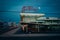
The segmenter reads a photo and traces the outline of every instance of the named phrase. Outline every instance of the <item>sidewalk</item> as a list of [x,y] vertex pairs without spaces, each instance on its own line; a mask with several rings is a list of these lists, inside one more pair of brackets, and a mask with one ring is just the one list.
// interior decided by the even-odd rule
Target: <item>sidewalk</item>
[[17,28],[15,29],[14,29],[3,34],[0,36],[8,36],[13,35],[16,31],[20,29],[21,28]]

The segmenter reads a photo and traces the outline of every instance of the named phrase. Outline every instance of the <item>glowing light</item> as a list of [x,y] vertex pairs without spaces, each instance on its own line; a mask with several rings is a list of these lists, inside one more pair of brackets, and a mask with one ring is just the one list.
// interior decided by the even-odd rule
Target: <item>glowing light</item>
[[41,7],[38,7],[38,9],[41,9]]

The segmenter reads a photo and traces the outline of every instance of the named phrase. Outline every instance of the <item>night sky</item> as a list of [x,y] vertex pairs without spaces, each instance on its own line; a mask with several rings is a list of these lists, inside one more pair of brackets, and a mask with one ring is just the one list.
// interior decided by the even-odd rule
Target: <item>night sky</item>
[[40,7],[40,10],[39,8],[37,12],[40,13],[45,13],[46,15],[44,16],[48,17],[52,17],[50,16],[56,17],[60,17],[60,0],[0,0],[0,20],[8,22],[8,21],[15,22],[19,22],[20,20],[20,13],[22,9],[23,6],[32,6],[37,8]]

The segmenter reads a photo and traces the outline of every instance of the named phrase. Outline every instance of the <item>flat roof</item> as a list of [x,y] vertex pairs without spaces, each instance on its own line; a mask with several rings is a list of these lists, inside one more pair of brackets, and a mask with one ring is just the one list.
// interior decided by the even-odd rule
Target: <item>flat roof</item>
[[21,16],[44,16],[46,14],[40,13],[20,13]]
[[[41,17],[37,19],[40,20],[60,20],[60,18],[54,17]],[[48,18],[49,19],[47,19],[47,18]]]

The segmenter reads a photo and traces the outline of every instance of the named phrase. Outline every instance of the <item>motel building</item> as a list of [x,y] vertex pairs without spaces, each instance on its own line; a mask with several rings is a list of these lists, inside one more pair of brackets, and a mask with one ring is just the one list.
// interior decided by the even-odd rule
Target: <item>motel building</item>
[[34,32],[33,33],[39,32],[43,32],[56,31],[60,31],[60,19],[56,17],[44,17],[45,14],[41,13],[20,13],[21,19],[21,25],[23,25],[22,28],[23,31],[28,32],[32,32],[30,33]]
[[[21,19],[20,23],[22,27],[20,28],[25,32],[35,33],[33,32],[37,33],[35,32],[51,32],[56,31],[54,32],[59,31],[60,31],[60,18],[56,17],[45,17],[45,14],[44,13],[40,13],[36,12],[38,9],[31,6],[25,6],[22,8],[22,12],[20,14]],[[31,10],[35,12],[25,12],[27,11],[31,11]]]

